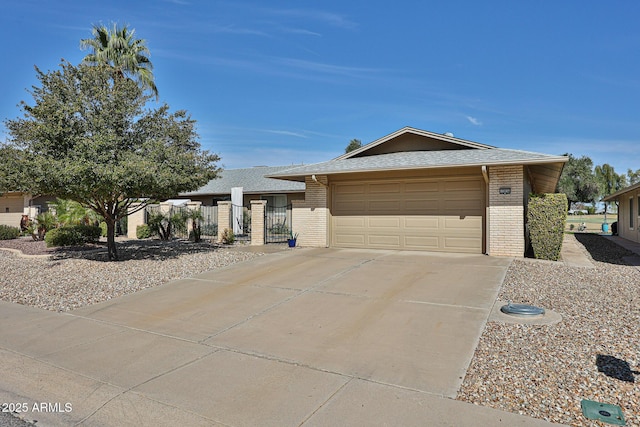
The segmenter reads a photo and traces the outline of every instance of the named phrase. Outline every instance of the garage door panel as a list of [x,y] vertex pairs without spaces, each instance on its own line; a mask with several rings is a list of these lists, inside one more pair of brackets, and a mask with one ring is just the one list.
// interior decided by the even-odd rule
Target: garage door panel
[[482,176],[474,177],[414,179],[399,180],[391,182],[362,182],[351,185],[335,184],[332,188],[332,220],[331,241],[333,246],[378,248],[481,253],[483,240],[484,188]]
[[396,195],[401,192],[401,185],[400,181],[395,183],[375,183],[369,184],[368,190],[369,194],[379,194],[388,193]]
[[439,237],[435,236],[416,236],[410,235],[405,237],[405,248],[407,249],[430,250],[437,251],[439,247]]
[[376,201],[368,201],[368,212],[371,214],[385,215],[386,214],[395,214],[402,210],[402,200]]
[[460,179],[454,179],[442,181],[443,185],[442,190],[446,192],[459,192],[466,191],[475,192],[482,191],[482,182],[478,180]]
[[461,237],[444,237],[444,247],[452,251],[459,252],[473,253],[477,253],[482,250],[482,246],[478,239],[469,238]]
[[387,217],[383,216],[369,216],[368,221],[369,229],[375,230],[381,228],[392,229],[392,231],[396,232],[400,231],[401,225],[401,218],[396,216],[391,216]]
[[440,191],[440,183],[436,180],[432,180],[430,181],[423,181],[413,182],[409,181],[405,183],[404,189],[406,193],[416,193],[418,192],[431,193]]
[[371,247],[390,249],[401,249],[401,240],[399,235],[373,234],[368,235],[368,246]]
[[451,230],[464,230],[465,234],[473,230],[481,230],[482,224],[482,217],[476,216],[452,217],[443,217],[443,228],[448,231]]
[[340,233],[340,234],[336,236],[335,246],[356,247],[366,247],[365,235],[359,234]]
[[404,219],[405,230],[416,232],[422,230],[429,230],[434,231],[440,229],[439,217],[435,216],[405,216]]
[[405,200],[405,207],[406,211],[410,213],[423,214],[437,214],[440,209],[440,199],[436,198],[423,198],[419,199]]
[[368,202],[364,200],[347,200],[341,202],[341,210],[340,215],[349,215],[355,213],[361,213],[367,211]]
[[363,184],[340,184],[337,188],[338,191],[336,193],[340,195],[348,195],[361,194],[365,194],[366,190],[366,186]]
[[354,228],[359,229],[366,227],[367,223],[367,218],[363,216],[341,216],[334,219],[336,226],[342,229]]

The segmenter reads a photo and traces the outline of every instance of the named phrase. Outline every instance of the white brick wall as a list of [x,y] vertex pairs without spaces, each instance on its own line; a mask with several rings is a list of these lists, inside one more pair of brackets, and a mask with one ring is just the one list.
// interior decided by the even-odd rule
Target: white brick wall
[[328,180],[326,176],[316,177],[320,183],[317,183],[308,176],[305,181],[306,187],[304,200],[292,200],[292,231],[298,234],[298,246],[323,247],[328,247],[327,235],[328,209],[327,204],[328,188],[326,187]]
[[[525,250],[524,227],[524,166],[491,166],[489,172],[489,255],[523,257]],[[500,194],[500,188],[511,188],[511,194]]]

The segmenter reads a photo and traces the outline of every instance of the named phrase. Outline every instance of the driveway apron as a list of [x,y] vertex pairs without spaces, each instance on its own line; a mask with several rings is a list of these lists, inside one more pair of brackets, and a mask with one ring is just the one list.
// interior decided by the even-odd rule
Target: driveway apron
[[3,401],[58,402],[57,410],[70,402],[73,411],[27,411],[22,417],[48,425],[225,425],[229,426],[358,424],[449,425],[429,419],[453,416],[451,425],[493,424],[498,419],[509,425],[548,425],[541,421],[454,401],[511,259],[486,256],[386,251],[309,248],[278,252],[218,270],[211,271],[62,315],[0,302],[0,319],[5,327],[0,330],[0,397]]

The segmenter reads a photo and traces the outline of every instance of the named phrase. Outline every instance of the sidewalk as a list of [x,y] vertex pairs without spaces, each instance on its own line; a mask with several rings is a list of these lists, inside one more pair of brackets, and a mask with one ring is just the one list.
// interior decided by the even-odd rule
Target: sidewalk
[[594,264],[592,263],[583,246],[577,241],[573,235],[565,234],[563,240],[561,251],[561,259],[564,264],[570,267],[574,267],[595,268]]

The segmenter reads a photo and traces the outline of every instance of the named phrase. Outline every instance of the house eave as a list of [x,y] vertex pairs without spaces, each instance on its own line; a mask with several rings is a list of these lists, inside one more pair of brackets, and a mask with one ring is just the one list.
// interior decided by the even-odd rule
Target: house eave
[[467,167],[498,166],[523,165],[551,164],[564,163],[568,161],[567,157],[559,156],[561,157],[549,157],[542,159],[533,159],[516,161],[512,160],[485,162],[457,163],[452,163],[444,165],[409,165],[405,167],[367,168],[361,168],[349,170],[317,171],[308,171],[303,174],[297,174],[295,173],[289,174],[267,175],[268,178],[296,181],[304,181],[305,177],[313,175],[327,175],[325,176],[340,174],[363,173],[373,173],[377,172],[415,170],[438,169]]
[[603,198],[602,201],[605,202],[616,201],[622,195],[628,192],[630,192],[640,188],[640,183],[638,183],[620,190],[614,193]]

